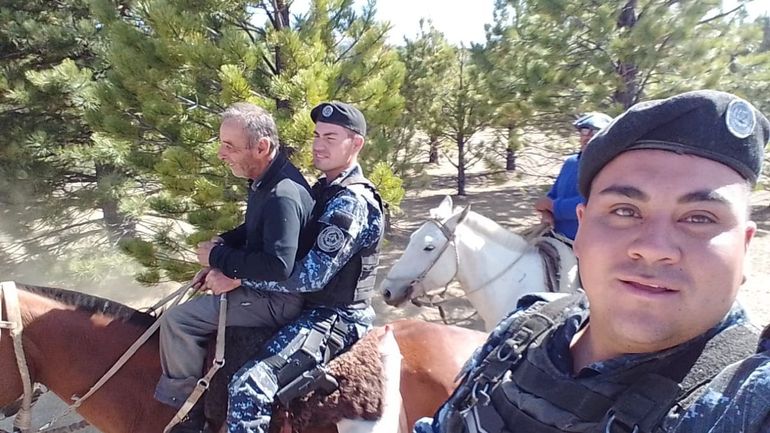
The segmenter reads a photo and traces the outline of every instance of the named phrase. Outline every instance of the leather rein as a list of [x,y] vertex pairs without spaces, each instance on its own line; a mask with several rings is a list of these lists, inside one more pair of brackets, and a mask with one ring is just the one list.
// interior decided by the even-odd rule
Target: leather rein
[[[23,387],[22,405],[14,420],[14,430],[23,433],[29,433],[31,429],[31,410],[33,394],[32,381],[23,346],[23,325],[16,283],[12,281],[0,282],[0,330],[8,329],[13,342],[13,348]],[[126,351],[104,375],[82,397],[72,396],[73,402],[62,412],[40,428],[37,432],[55,433],[59,429],[52,427],[58,420],[80,407],[82,403],[104,385],[138,350],[160,326],[160,320],[156,320]],[[225,318],[227,306],[227,299],[225,295],[220,295],[220,317],[217,333],[217,340],[214,363],[206,376],[199,380],[192,394],[163,431],[167,431],[182,419],[207,388],[215,372],[224,365],[224,340]],[[186,284],[151,307],[151,312],[170,302],[169,308],[178,304],[185,296],[192,285]],[[2,313],[4,300],[8,319],[3,321]],[[66,427],[64,431],[72,431]]]

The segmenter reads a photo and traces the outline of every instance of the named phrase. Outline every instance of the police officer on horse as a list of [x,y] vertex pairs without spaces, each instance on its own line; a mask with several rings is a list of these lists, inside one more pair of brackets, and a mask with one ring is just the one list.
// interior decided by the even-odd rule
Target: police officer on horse
[[750,219],[750,193],[761,172],[764,148],[770,135],[770,122],[749,103],[731,94],[709,90],[684,93],[667,99],[640,103],[626,111],[592,139],[579,162],[579,189],[587,201],[576,208],[580,224],[574,246],[585,294],[549,299],[531,296],[520,299],[518,309],[502,321],[466,366],[461,384],[433,418],[417,422],[415,433],[534,432],[617,432],[640,433],[730,432],[757,433],[770,431],[770,353],[757,350],[758,330],[750,324],[743,309],[734,301],[745,276],[744,261],[757,226]]
[[299,317],[281,330],[267,342],[257,358],[247,363],[234,377],[230,384],[227,425],[229,433],[267,433],[275,398],[285,403],[315,387],[334,388],[334,379],[324,373],[323,367],[325,363],[360,339],[373,323],[374,314],[370,300],[374,290],[375,276],[383,227],[382,202],[374,185],[364,177],[356,158],[365,144],[366,124],[363,114],[351,105],[339,102],[321,103],[310,112],[315,126],[312,150],[314,166],[325,174],[312,189],[316,203],[312,213],[311,227],[303,233],[300,245],[304,258],[297,263],[290,277],[284,281],[241,280],[244,286],[255,290],[279,293],[302,294],[306,304]]

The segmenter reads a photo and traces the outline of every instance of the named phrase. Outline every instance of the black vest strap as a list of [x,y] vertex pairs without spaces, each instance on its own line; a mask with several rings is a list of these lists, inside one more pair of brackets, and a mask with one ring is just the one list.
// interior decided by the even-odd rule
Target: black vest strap
[[750,356],[754,353],[757,337],[755,332],[743,325],[735,325],[721,332],[703,344],[697,345],[680,355],[673,357],[672,362],[660,366],[657,373],[649,373],[641,376],[620,396],[609,412],[609,418],[614,416],[613,427],[624,426],[624,431],[633,432],[635,427],[641,433],[654,432],[675,404],[685,407],[700,395],[699,391],[726,367]]
[[543,343],[552,330],[561,324],[569,313],[569,307],[576,306],[580,299],[573,296],[559,299],[512,322],[504,342],[492,350],[473,374],[466,378],[450,400],[454,410],[448,417],[448,422],[463,427],[452,429],[468,433],[502,431],[553,433],[561,431],[523,412],[499,384],[510,379],[522,391],[542,399],[596,427],[586,431],[618,433],[658,433],[667,414],[677,405],[685,408],[699,395],[704,386],[729,365],[751,356],[756,345],[756,333],[744,325],[731,326],[710,339],[702,338],[703,342],[662,360],[651,360],[612,377],[613,383],[626,384],[627,388],[615,397],[608,397],[581,385],[579,381],[552,376],[524,355],[531,346],[544,351]]
[[[308,304],[327,307],[364,308],[368,307],[375,292],[376,269],[379,262],[379,241],[378,244],[363,248],[351,257],[348,261],[332,278],[322,290],[304,294],[304,298]],[[382,200],[373,184],[363,176],[357,175],[351,175],[344,179],[338,184],[327,186],[321,180],[313,186],[313,194],[316,199],[316,203],[313,210],[311,226],[302,234],[301,249],[304,255],[308,252],[315,242],[321,228],[319,219],[331,199],[342,190],[353,185],[362,185],[371,193],[382,213]],[[380,242],[383,237],[380,232]]]
[[512,321],[501,338],[505,340],[501,344],[489,352],[479,365],[461,384],[455,391],[449,400],[456,411],[465,413],[470,408],[478,404],[485,406],[489,404],[491,392],[499,383],[504,374],[520,362],[524,354],[529,346],[554,326],[554,318],[559,319],[570,307],[584,301],[584,296],[578,294],[560,298],[555,301],[545,304],[539,311],[524,314]]
[[524,359],[520,366],[513,373],[512,377],[520,389],[546,400],[558,407],[572,413],[585,422],[600,422],[614,402],[605,396],[587,388],[576,381],[568,379],[561,379],[555,378],[543,371],[527,359]]

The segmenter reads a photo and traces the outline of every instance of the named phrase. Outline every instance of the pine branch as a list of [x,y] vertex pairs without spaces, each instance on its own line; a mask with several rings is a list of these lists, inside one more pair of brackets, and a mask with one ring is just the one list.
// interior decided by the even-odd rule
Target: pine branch
[[99,223],[103,220],[99,219],[94,219],[72,224],[62,227],[48,231],[45,233],[24,240],[23,242],[32,242],[53,236],[60,233],[76,228],[96,223]]
[[739,10],[744,6],[740,5],[739,5],[737,6],[731,10],[703,20],[697,23],[696,25],[701,25],[724,17],[734,13],[735,12]]

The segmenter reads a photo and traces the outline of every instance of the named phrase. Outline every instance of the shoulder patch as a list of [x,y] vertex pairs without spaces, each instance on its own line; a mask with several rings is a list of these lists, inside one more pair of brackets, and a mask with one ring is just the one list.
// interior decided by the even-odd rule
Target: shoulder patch
[[345,235],[341,229],[333,224],[324,228],[319,234],[317,238],[317,246],[323,251],[327,253],[333,253],[339,250],[343,246],[345,239]]
[[348,231],[353,223],[354,219],[353,215],[347,212],[342,210],[338,210],[333,213],[329,221],[330,225],[338,227],[343,230]]
[[[327,203],[323,214],[320,219],[320,222],[327,224],[339,224],[339,222],[334,220],[336,215],[341,214],[345,214],[350,215],[351,218],[359,213],[362,205],[350,191],[344,190]],[[343,229],[348,228],[343,225]]]

